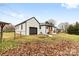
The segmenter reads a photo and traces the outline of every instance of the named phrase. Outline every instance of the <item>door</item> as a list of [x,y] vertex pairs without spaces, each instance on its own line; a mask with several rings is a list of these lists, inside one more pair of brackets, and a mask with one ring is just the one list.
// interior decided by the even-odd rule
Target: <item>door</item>
[[30,35],[34,35],[37,34],[37,28],[35,27],[29,27],[29,33]]

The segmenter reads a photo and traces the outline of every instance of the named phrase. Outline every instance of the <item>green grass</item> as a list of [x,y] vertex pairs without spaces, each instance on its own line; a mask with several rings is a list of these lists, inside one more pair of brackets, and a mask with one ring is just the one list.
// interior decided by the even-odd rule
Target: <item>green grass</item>
[[2,51],[10,49],[17,47],[17,42],[13,40],[6,40],[8,41],[4,40],[1,42],[0,43],[0,51]]
[[13,33],[10,32],[8,33],[4,33],[3,39],[4,39],[2,43],[0,41],[0,50],[6,50],[14,48],[17,48],[18,47],[18,43],[22,42],[20,43],[26,42],[24,43],[28,42],[32,43],[30,42],[40,42],[38,41],[42,42],[53,43],[58,42],[62,40],[66,40],[79,41],[79,35],[72,35],[64,33],[62,33],[56,34],[51,36],[53,37],[50,37],[46,35],[34,35],[24,36],[24,35],[20,37],[20,35],[16,35],[16,39],[14,40],[13,41],[14,35],[13,37],[14,33],[12,32]]
[[26,43],[27,42],[32,43],[30,42],[35,42],[39,41],[44,42],[51,42],[53,39],[45,35],[33,35],[29,36],[24,36],[15,40],[18,42],[25,42]]
[[77,41],[79,41],[79,35],[72,35],[64,33],[60,33],[59,35],[58,33],[58,36],[64,38],[68,40]]

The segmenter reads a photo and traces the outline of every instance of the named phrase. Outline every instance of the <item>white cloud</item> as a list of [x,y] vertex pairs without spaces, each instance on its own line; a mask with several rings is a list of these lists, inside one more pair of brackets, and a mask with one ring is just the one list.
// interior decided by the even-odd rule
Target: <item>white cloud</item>
[[61,6],[63,7],[70,8],[77,8],[79,5],[79,0],[62,0]]

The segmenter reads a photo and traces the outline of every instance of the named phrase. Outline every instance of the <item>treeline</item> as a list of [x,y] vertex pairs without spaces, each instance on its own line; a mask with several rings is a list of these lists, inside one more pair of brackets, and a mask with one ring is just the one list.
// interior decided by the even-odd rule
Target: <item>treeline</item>
[[69,27],[67,29],[67,33],[72,34],[74,34],[79,35],[79,23],[77,22],[74,24],[69,25]]

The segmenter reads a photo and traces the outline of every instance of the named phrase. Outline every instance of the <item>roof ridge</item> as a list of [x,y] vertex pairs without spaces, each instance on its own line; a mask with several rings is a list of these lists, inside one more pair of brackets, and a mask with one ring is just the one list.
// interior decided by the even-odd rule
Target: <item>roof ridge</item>
[[26,20],[14,26],[17,26],[24,23],[29,20],[33,18],[39,23],[35,17],[34,16],[30,18],[29,18]]

